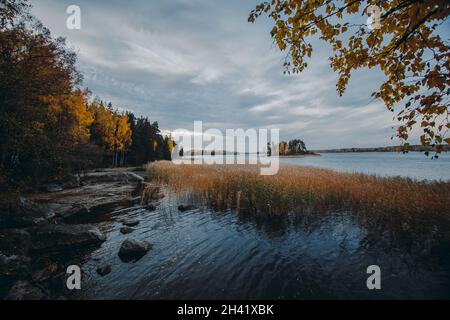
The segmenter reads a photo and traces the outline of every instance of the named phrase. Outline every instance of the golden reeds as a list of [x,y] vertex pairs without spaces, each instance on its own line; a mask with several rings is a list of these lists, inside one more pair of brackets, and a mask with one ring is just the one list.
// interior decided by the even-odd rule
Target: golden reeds
[[281,214],[290,212],[319,211],[334,209],[349,209],[355,212],[376,213],[383,215],[394,214],[407,217],[416,216],[436,216],[450,218],[450,182],[428,182],[396,177],[384,178],[361,174],[341,173],[326,169],[285,165],[281,166],[278,174],[273,176],[263,176],[259,174],[259,168],[255,166],[231,165],[175,165],[169,162],[158,162],[148,165],[149,178],[155,181],[166,184],[175,190],[187,190],[204,198],[211,205],[218,209],[228,208],[275,214]]

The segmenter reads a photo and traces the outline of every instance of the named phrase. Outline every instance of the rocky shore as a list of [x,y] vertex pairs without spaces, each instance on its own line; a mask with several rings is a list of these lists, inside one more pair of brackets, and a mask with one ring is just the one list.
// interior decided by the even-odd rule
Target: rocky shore
[[[68,265],[80,263],[81,257],[102,244],[106,240],[106,236],[94,223],[111,219],[111,214],[116,218],[137,206],[141,206],[147,210],[155,210],[156,201],[163,196],[158,187],[144,181],[146,174],[143,168],[98,170],[68,179],[55,184],[44,186],[45,192],[23,195],[16,206],[0,213],[0,299],[25,300],[66,299],[66,269]],[[140,258],[151,249],[151,245],[139,240],[127,239],[123,244],[118,254],[125,261]],[[123,234],[131,233],[133,228],[139,221],[124,221]],[[110,266],[99,266],[98,274],[106,274],[110,272]]]

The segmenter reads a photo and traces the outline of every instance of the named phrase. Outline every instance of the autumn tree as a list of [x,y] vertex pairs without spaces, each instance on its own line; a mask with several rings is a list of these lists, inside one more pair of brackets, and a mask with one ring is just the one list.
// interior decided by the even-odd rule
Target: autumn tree
[[0,174],[11,184],[42,181],[51,177],[63,175],[71,170],[77,146],[84,142],[89,134],[86,130],[91,118],[86,111],[85,94],[78,89],[81,78],[75,67],[76,55],[66,48],[64,39],[60,38],[56,39],[52,38],[49,31],[25,12],[25,1],[1,1],[0,48],[0,134],[2,138],[0,142]]
[[[313,54],[313,39],[319,38],[328,43],[334,52],[330,59],[332,69],[338,73],[337,90],[341,96],[347,88],[352,72],[361,68],[379,68],[387,79],[372,95],[375,99],[381,99],[389,110],[396,113],[396,118],[400,123],[395,133],[404,143],[405,150],[410,146],[407,142],[412,130],[420,128],[420,137],[422,145],[433,145],[450,144],[450,139],[447,135],[449,129],[450,59],[449,39],[443,39],[439,32],[440,26],[446,21],[450,11],[450,2],[446,0],[370,0],[366,1],[350,0],[333,1],[329,0],[273,0],[259,3],[249,16],[249,21],[254,22],[260,15],[268,15],[274,24],[271,34],[279,49],[287,54],[284,64],[286,73],[300,73],[308,67],[308,60]],[[370,24],[356,22],[361,15],[373,13],[373,5],[380,9],[380,17],[372,15]]]

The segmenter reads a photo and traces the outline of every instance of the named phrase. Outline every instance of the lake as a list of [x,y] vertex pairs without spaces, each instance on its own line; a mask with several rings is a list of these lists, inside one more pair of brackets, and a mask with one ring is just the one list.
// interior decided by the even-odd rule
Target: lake
[[[280,163],[285,164],[305,166],[311,166],[332,169],[341,172],[362,173],[384,177],[393,177],[398,176],[420,180],[437,180],[450,181],[450,154],[446,152],[440,154],[438,159],[432,159],[431,154],[428,158],[423,152],[411,152],[406,154],[391,152],[364,152],[356,153],[324,153],[319,156],[291,157],[280,157]],[[227,155],[225,161],[236,162],[236,158],[241,159],[252,159],[256,161],[257,155],[252,153],[251,155],[237,156]],[[220,157],[203,156],[204,159],[216,160]],[[200,159],[202,156],[195,156],[189,159]]]
[[381,176],[399,176],[412,178],[420,180],[450,180],[450,155],[447,153],[442,153],[437,160],[427,156],[420,152],[411,152],[407,154],[386,152],[372,152],[370,153],[324,153],[319,156],[310,156],[298,158],[281,158],[279,162],[289,164],[311,166],[327,168],[342,172],[355,172]]
[[[216,212],[206,207],[202,207],[182,213],[177,208],[179,204],[189,200],[187,195],[179,197],[169,190],[165,190],[166,197],[157,205],[157,211],[148,211],[138,206],[127,213],[97,224],[107,235],[107,240],[101,247],[84,258],[82,288],[75,298],[82,299],[405,299],[448,299],[450,295],[450,282],[448,248],[448,242],[437,242],[431,251],[424,253],[410,246],[410,241],[395,247],[386,238],[370,234],[358,217],[344,211],[335,211],[325,215],[262,216],[225,211]],[[144,240],[152,244],[153,249],[138,261],[125,263],[117,256],[121,243],[128,238]],[[382,290],[368,290],[366,286],[367,268],[371,265],[379,265],[382,271]],[[120,234],[121,218],[137,219],[139,223],[131,235]],[[104,277],[97,274],[96,268],[103,265],[110,265],[113,271]],[[421,237],[433,233],[426,229],[421,232]],[[427,243],[427,236],[420,243]]]

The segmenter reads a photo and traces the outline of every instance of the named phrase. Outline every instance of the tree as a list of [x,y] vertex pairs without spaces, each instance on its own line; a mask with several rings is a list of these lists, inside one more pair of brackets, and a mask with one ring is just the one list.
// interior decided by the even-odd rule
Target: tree
[[[249,16],[249,22],[254,22],[260,15],[265,14],[273,20],[274,24],[271,34],[280,50],[287,54],[284,66],[288,74],[301,72],[308,66],[307,61],[311,56],[313,51],[311,39],[319,37],[330,45],[335,54],[330,59],[332,69],[339,74],[337,90],[340,95],[344,93],[353,71],[362,68],[379,68],[384,74],[387,80],[371,95],[377,99],[381,99],[389,110],[398,113],[396,117],[400,124],[395,133],[404,143],[405,151],[409,145],[407,141],[412,130],[417,127],[421,128],[421,144],[426,145],[440,145],[444,143],[450,144],[450,138],[446,137],[449,129],[450,61],[450,45],[437,32],[439,26],[445,22],[450,12],[450,3],[446,0],[429,0],[425,1],[413,0],[342,0],[338,1],[324,0],[274,0],[259,3]],[[379,29],[370,30],[366,24],[351,23],[351,16],[363,14],[369,5],[377,5],[381,10]]]
[[49,178],[62,175],[70,171],[74,161],[75,149],[84,141],[88,134],[85,128],[91,120],[86,112],[85,95],[77,87],[82,78],[75,68],[76,55],[66,48],[64,38],[53,39],[49,31],[25,12],[25,1],[2,1],[0,8],[1,15],[0,34],[0,136],[0,173],[9,184],[23,184],[45,180]]

